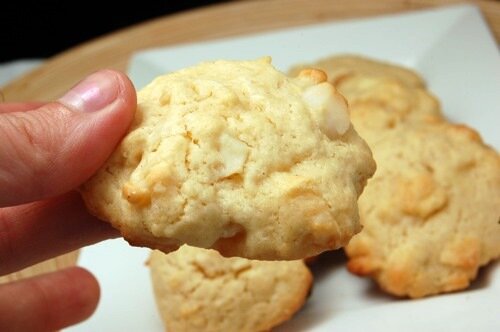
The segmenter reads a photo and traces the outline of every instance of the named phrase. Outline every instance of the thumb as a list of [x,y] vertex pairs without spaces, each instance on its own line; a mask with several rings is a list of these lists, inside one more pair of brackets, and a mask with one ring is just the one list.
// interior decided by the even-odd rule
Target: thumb
[[23,112],[12,112],[0,114],[0,206],[10,206],[55,196],[74,189],[91,176],[107,159],[130,125],[136,106],[136,97],[133,85],[124,74],[109,70],[103,70],[90,75],[70,90],[57,102],[50,103],[31,111]]

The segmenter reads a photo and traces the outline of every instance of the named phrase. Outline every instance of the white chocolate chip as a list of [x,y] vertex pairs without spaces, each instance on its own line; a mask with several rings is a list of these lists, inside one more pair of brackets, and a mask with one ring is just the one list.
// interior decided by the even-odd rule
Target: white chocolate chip
[[222,177],[226,177],[242,172],[245,163],[247,158],[248,152],[248,148],[246,144],[239,140],[227,134],[223,133],[220,137],[219,141],[220,145],[219,152],[221,157],[221,161],[223,165],[220,175]]
[[314,120],[324,134],[331,139],[332,139],[344,134],[350,128],[350,121],[346,103],[342,96],[336,92],[330,83],[325,82],[308,88],[303,92],[303,97],[306,103],[311,109]]

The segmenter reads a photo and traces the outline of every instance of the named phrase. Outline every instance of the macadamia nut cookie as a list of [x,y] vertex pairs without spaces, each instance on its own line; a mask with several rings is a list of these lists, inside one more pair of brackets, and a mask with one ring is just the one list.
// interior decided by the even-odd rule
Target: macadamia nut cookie
[[370,150],[351,126],[346,101],[327,80],[326,74],[318,70],[303,70],[296,78],[289,78],[272,67],[268,57],[255,61],[224,61],[208,62],[157,78],[138,93],[138,106],[134,122],[126,136],[101,170],[81,188],[83,198],[92,213],[116,227],[131,244],[171,251],[183,244],[206,248],[214,248],[224,255],[258,259],[300,259],[343,246],[359,231],[357,199],[375,168]]
[[370,181],[359,201],[361,221],[363,225],[363,231],[354,237],[345,249],[349,257],[348,268],[353,273],[374,278],[382,289],[392,294],[416,298],[439,293],[454,291],[466,288],[476,276],[480,267],[500,256],[500,155],[484,144],[477,133],[466,126],[450,124],[444,121],[430,121],[405,126],[391,132],[381,140],[371,146],[378,166],[377,173]]
[[348,269],[355,274],[372,277],[386,292],[400,296],[419,297],[465,289],[476,276],[479,268],[500,256],[500,158],[497,152],[486,146],[475,131],[465,126],[449,124],[442,114],[437,100],[425,87],[424,81],[412,70],[356,56],[335,56],[310,65],[326,72],[330,81],[347,99],[351,112],[351,120],[356,129],[372,148],[378,167],[376,174],[369,182],[359,201],[360,214],[363,230],[351,240],[346,248],[349,258]]
[[303,64],[295,66],[291,70],[292,75],[297,74],[302,70],[306,68],[316,68],[320,69],[326,73],[330,82],[335,85],[340,81],[348,77],[359,76],[378,78],[390,78],[398,81],[407,87],[416,88],[425,88],[425,82],[417,73],[410,69],[401,66],[356,55],[343,54],[329,57],[320,60],[312,64]]
[[159,311],[168,331],[194,332],[199,331],[213,332],[224,331],[254,332],[259,331],[267,331],[287,320],[303,306],[312,285],[312,274],[302,261],[256,261],[236,257],[230,258],[222,257],[217,251],[187,246],[183,246],[176,251],[168,254],[156,250],[152,254],[149,263],[155,296]]
[[387,132],[395,128],[400,124],[432,118],[443,118],[438,100],[425,88],[425,83],[419,75],[411,70],[403,67],[354,55],[342,55],[326,58],[317,62],[292,68],[290,72],[294,75],[304,67],[316,68],[325,72],[329,80],[335,87],[348,101],[352,123],[358,132],[369,145],[379,139]]

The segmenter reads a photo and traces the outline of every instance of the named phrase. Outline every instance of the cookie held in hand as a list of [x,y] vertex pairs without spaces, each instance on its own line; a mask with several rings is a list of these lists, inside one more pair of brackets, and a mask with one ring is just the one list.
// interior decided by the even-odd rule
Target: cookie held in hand
[[255,61],[224,61],[208,62],[157,78],[138,93],[138,105],[134,121],[128,133],[101,170],[80,188],[83,197],[91,213],[115,226],[131,244],[159,249],[167,253],[184,244],[205,248],[213,248],[226,256],[238,256],[253,259],[300,259],[343,246],[359,231],[357,200],[368,178],[374,173],[375,165],[369,149],[350,124],[346,102],[326,80],[326,74],[317,70],[304,70],[295,78],[289,78],[272,67],[268,57]]

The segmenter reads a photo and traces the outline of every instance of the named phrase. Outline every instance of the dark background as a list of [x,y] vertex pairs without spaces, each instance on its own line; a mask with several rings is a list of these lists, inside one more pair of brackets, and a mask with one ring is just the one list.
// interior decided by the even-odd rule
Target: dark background
[[145,0],[133,1],[124,0],[111,2],[103,0],[99,2],[83,1],[46,1],[40,0],[32,3],[24,1],[3,1],[0,5],[0,62],[24,58],[46,58],[85,41],[121,28],[153,18],[170,14],[194,8],[229,1],[219,0],[203,0],[149,1]]

